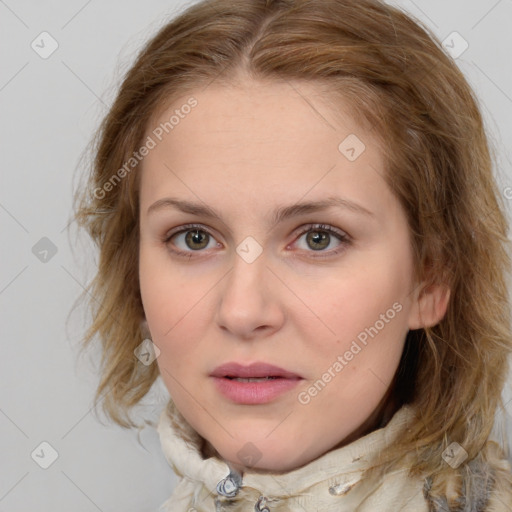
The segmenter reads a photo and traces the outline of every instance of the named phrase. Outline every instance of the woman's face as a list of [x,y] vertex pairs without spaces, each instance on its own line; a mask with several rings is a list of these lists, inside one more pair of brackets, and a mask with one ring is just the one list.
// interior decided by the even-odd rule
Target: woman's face
[[[156,362],[174,403],[191,426],[215,448],[222,457],[237,466],[257,470],[289,471],[311,461],[358,432],[380,404],[396,372],[408,329],[418,328],[416,311],[417,289],[412,281],[413,262],[406,216],[383,180],[383,161],[374,139],[348,116],[334,114],[311,84],[253,83],[247,79],[236,87],[212,85],[177,102],[147,129],[149,153],[143,158],[140,199],[140,285],[144,309],[152,339],[161,352]],[[244,371],[244,367],[256,363],[272,365],[283,371],[261,366]],[[232,362],[242,367],[223,367]]]

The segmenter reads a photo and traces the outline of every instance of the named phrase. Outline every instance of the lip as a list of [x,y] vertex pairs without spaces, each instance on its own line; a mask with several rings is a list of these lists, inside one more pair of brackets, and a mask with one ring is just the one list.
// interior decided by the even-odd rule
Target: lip
[[247,365],[243,365],[235,362],[228,362],[217,367],[210,375],[214,377],[224,377],[228,376],[233,377],[247,378],[270,377],[280,377],[290,379],[300,379],[301,376],[268,363],[258,362]]
[[[242,365],[235,362],[231,362],[219,366],[210,374],[216,386],[217,390],[227,398],[236,403],[250,405],[262,404],[270,402],[279,396],[294,388],[303,378],[295,373],[288,371],[276,366],[266,363],[259,362],[248,365]],[[277,378],[259,382],[244,382],[233,380],[233,378],[262,378],[265,377],[275,377]]]

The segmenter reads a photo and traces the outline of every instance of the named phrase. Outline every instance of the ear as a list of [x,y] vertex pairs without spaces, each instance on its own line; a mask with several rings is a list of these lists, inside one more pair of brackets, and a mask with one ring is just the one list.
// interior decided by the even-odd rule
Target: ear
[[418,287],[414,294],[412,305],[409,318],[409,329],[412,330],[428,327],[432,327],[438,324],[443,318],[446,313],[450,296],[450,290],[447,286],[440,284],[429,284],[431,285]]

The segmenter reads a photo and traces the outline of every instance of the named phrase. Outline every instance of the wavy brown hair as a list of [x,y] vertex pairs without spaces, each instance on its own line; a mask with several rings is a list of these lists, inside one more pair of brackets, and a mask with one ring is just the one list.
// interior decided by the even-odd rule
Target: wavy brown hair
[[[133,353],[145,336],[140,322],[144,317],[138,282],[138,166],[111,187],[106,185],[140,146],[153,115],[175,99],[214,81],[229,84],[241,73],[259,80],[309,81],[328,88],[333,110],[339,97],[347,102],[355,119],[374,132],[383,146],[387,183],[400,202],[409,221],[417,282],[442,283],[452,290],[445,318],[434,327],[409,331],[395,386],[401,403],[412,403],[418,412],[416,420],[402,435],[400,441],[381,454],[380,464],[390,467],[407,454],[414,454],[411,473],[434,475],[433,488],[447,494],[447,474],[458,475],[442,460],[442,452],[450,442],[456,441],[468,452],[468,460],[492,458],[488,441],[501,400],[511,343],[507,275],[510,270],[508,230],[503,199],[493,175],[494,161],[476,97],[459,69],[429,29],[400,10],[376,0],[217,0],[196,3],[163,27],[146,45],[124,78],[116,98],[95,138],[93,163],[87,185],[76,195],[76,219],[99,247],[98,271],[89,288],[93,319],[82,346],[99,337],[102,349],[101,379],[95,397],[112,420],[125,427],[135,426],[128,413],[148,392],[159,374],[157,365],[142,366]],[[503,470],[503,481],[511,485]]]

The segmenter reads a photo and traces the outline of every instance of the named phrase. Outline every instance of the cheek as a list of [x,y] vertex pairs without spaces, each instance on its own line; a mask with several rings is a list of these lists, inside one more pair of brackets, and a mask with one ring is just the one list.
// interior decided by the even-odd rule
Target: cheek
[[[389,266],[385,268],[369,263],[358,268],[351,267],[350,273],[340,272],[338,276],[332,275],[312,291],[304,290],[305,303],[313,305],[314,316],[303,317],[303,328],[310,333],[310,338],[318,341],[319,347],[324,341],[323,350],[347,350],[350,343],[359,336],[364,340],[366,331],[377,323],[377,329],[383,332],[387,331],[393,337],[393,332],[402,331],[402,316],[396,310],[403,310],[407,291],[405,280]],[[332,341],[325,346],[325,339]],[[322,336],[318,336],[319,332],[326,333]],[[384,314],[384,320],[380,319]]]
[[209,317],[208,292],[212,287],[211,279],[191,275],[181,271],[179,265],[171,265],[169,260],[156,251],[141,249],[139,269],[140,290],[144,311],[152,339],[160,351],[157,363],[165,380],[174,381],[166,373],[177,376],[185,369],[197,364],[201,340]]
[[181,319],[186,319],[188,313],[195,309],[209,287],[202,279],[196,279],[181,270],[180,266],[170,261],[164,250],[143,246],[140,251],[139,260],[139,276],[141,297],[144,310],[152,335],[160,339],[167,336],[175,329]]
[[327,410],[338,407],[340,403],[345,405],[344,413],[348,410],[361,412],[362,402],[370,409],[376,406],[393,379],[400,360],[407,331],[406,312],[399,293],[391,287],[387,293],[369,295],[365,293],[358,297],[348,293],[342,297],[348,300],[339,303],[337,315],[333,315],[328,321],[337,334],[337,338],[329,343],[319,343],[311,334],[311,338],[315,344],[311,365],[315,379],[320,379],[322,383],[328,383],[316,405]]
[[336,346],[331,345],[329,357],[330,362],[329,367],[337,360],[339,373],[332,392],[344,394],[349,389],[352,396],[365,397],[376,396],[389,385],[399,363],[408,329],[407,318],[409,306],[405,264],[401,268],[395,264],[384,266],[376,265],[346,281],[344,286],[340,283],[335,308],[337,315],[333,311],[332,323],[338,335]]

